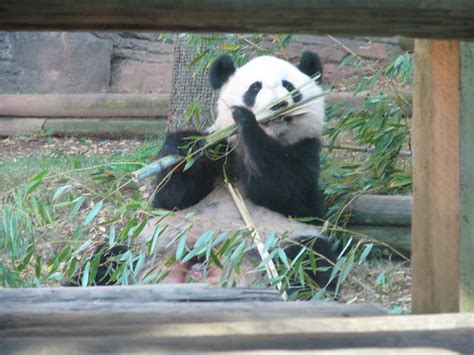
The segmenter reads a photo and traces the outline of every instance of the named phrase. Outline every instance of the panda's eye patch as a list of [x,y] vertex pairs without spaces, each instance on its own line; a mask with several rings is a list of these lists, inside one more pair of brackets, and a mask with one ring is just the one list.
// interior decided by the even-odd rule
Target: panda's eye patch
[[249,87],[245,93],[243,98],[244,102],[248,107],[252,107],[255,103],[255,100],[258,93],[261,89],[263,84],[259,81],[255,81],[257,82],[252,83]]
[[282,86],[290,92],[292,92],[293,101],[296,103],[302,100],[302,93],[301,95],[300,91],[296,90],[295,86],[290,82],[286,80],[283,80],[282,82]]

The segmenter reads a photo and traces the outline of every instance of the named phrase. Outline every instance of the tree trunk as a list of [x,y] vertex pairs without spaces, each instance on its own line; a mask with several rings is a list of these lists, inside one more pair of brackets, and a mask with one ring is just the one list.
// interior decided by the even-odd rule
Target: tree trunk
[[[209,126],[213,122],[216,94],[209,84],[208,75],[207,71],[201,75],[194,75],[193,69],[190,65],[192,61],[199,53],[194,53],[192,49],[187,43],[187,37],[177,35],[175,39],[173,76],[172,81],[172,91],[170,101],[170,116],[168,122],[168,131],[174,131],[180,129],[188,129],[193,128],[202,129]],[[203,44],[201,50],[205,49]]]

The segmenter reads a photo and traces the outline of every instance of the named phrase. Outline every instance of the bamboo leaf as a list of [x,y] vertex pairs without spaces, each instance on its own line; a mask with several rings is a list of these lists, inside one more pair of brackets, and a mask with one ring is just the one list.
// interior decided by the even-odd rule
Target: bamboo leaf
[[182,256],[183,256],[186,249],[186,235],[183,235],[180,239],[176,250],[175,257],[176,255],[176,260],[181,260]]
[[84,221],[83,224],[86,225],[90,224],[96,216],[101,209],[103,205],[103,201],[99,201],[89,212]]

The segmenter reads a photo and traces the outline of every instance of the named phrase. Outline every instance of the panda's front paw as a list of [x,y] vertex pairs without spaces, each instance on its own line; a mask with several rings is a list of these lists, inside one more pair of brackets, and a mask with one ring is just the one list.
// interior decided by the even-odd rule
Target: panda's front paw
[[255,116],[253,112],[242,106],[233,106],[232,109],[233,118],[236,123],[241,126],[244,127],[254,126],[257,125],[257,121]]

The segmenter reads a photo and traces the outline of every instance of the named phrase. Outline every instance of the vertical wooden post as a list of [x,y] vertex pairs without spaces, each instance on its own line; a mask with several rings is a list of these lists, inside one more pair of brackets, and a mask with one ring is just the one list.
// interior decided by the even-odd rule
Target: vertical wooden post
[[414,198],[412,232],[413,299],[413,312],[420,313],[474,311],[474,43],[462,43],[458,41],[440,41],[416,40],[415,48],[414,124],[413,128],[414,166]]

